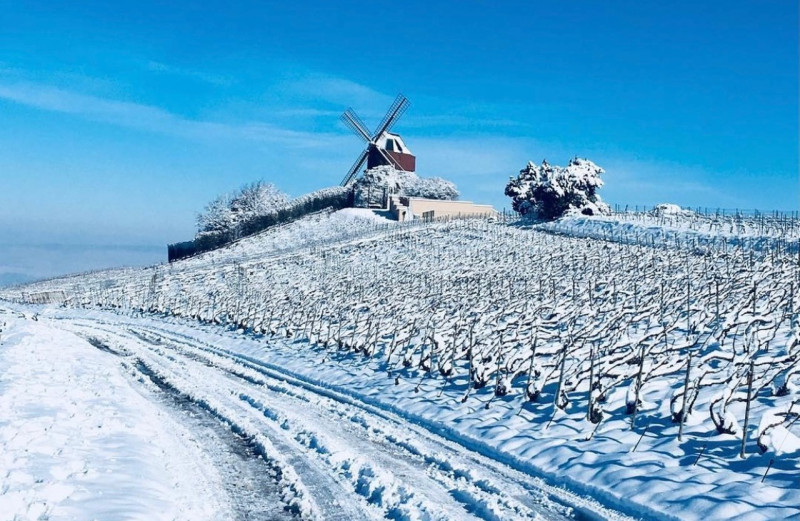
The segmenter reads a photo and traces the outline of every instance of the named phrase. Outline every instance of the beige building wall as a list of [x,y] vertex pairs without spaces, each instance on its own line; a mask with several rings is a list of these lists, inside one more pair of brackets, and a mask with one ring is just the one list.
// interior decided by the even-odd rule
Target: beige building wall
[[420,218],[429,212],[433,212],[433,218],[464,216],[481,216],[498,214],[491,205],[481,205],[466,201],[458,201],[438,200],[419,198],[408,198],[409,213],[416,218]]
[[389,209],[398,221],[404,221],[409,219],[422,218],[462,217],[479,216],[496,216],[497,212],[489,205],[480,205],[467,201],[451,201],[391,196]]

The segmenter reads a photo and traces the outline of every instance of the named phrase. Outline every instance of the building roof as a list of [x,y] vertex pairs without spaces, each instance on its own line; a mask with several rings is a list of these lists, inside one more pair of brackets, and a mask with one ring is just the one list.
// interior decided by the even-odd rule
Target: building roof
[[408,148],[399,134],[389,132],[385,132],[374,142],[377,146],[383,149],[408,154],[413,154]]

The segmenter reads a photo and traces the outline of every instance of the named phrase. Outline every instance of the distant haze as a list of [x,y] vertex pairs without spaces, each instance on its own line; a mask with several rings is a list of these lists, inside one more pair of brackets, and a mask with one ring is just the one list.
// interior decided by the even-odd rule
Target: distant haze
[[166,246],[136,246],[66,245],[49,244],[51,245],[13,245],[0,247],[0,286],[7,286],[60,275],[119,266],[143,266],[166,261]]

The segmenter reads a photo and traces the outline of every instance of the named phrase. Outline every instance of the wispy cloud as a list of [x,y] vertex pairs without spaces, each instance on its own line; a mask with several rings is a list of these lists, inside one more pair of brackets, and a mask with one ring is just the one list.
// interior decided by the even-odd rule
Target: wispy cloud
[[236,82],[233,78],[219,74],[215,74],[202,71],[178,67],[160,62],[156,61],[148,61],[146,65],[146,69],[153,72],[168,74],[185,77],[218,86],[230,86]]
[[670,202],[686,206],[701,206],[718,205],[731,208],[748,206],[754,203],[737,198],[729,188],[713,180],[718,177],[701,167],[631,157],[622,152],[602,150],[572,150],[562,144],[541,142],[525,137],[494,137],[471,136],[455,138],[420,138],[407,140],[409,146],[418,157],[417,166],[422,176],[441,176],[452,180],[458,184],[465,198],[493,204],[498,208],[508,206],[508,200],[502,192],[510,176],[515,175],[529,161],[540,162],[544,157],[553,164],[565,165],[570,158],[577,155],[593,160],[606,170],[605,185],[600,193],[604,199],[613,203],[649,205],[665,202]]
[[423,128],[427,129],[436,128],[445,128],[449,129],[456,128],[461,131],[484,132],[490,132],[495,131],[499,128],[518,130],[531,127],[530,123],[504,118],[475,115],[470,115],[466,113],[432,114],[410,116],[402,122],[405,128]]
[[362,107],[362,111],[370,111],[378,109],[385,109],[392,101],[394,97],[375,90],[369,87],[350,80],[316,73],[309,73],[300,78],[289,79],[278,86],[279,90],[290,98],[312,100],[318,103],[327,103],[337,106],[347,106]]
[[508,180],[509,176],[517,172],[540,145],[529,139],[476,136],[474,137],[442,138],[419,138],[407,140],[408,145],[417,156],[417,172],[424,177],[444,177],[456,183],[461,191],[463,199],[491,204],[498,208],[509,205],[503,193],[504,187]]
[[88,119],[135,129],[193,139],[236,139],[279,144],[292,147],[312,148],[329,146],[342,137],[332,134],[312,133],[288,129],[266,122],[229,123],[213,121],[189,119],[154,106],[93,96],[32,82],[0,83],[0,99],[16,103],[41,110],[69,114]]
[[341,110],[328,110],[304,107],[306,108],[293,108],[275,111],[274,113],[278,116],[283,117],[313,117],[311,118],[321,117],[337,119],[342,112]]
[[[284,89],[288,94],[279,100],[280,110],[266,111],[261,115],[274,121],[226,121],[188,118],[156,106],[92,95],[37,82],[0,80],[0,99],[40,110],[64,114],[123,127],[195,140],[235,140],[279,146],[282,150],[299,149],[321,153],[295,153],[296,161],[313,163],[316,169],[323,169],[331,160],[349,164],[348,150],[358,154],[358,146],[344,129],[337,131],[334,118],[338,113],[338,107],[353,105],[367,117],[371,108],[380,107],[381,111],[393,98],[352,81],[310,74],[302,79],[281,83],[279,89]],[[501,138],[472,127],[461,137],[436,138],[406,134],[408,144],[418,157],[418,166],[422,175],[450,177],[465,188],[466,196],[478,199],[489,198],[496,204],[502,203],[502,187],[510,175],[514,174],[529,160],[539,161],[545,157],[553,163],[562,164],[576,153],[594,160],[608,171],[604,197],[612,202],[643,204],[670,202],[687,205],[717,204],[735,207],[748,203],[732,196],[732,192],[712,180],[719,177],[698,167],[642,160],[606,150],[568,150],[563,145],[542,143],[529,138],[515,137]],[[431,114],[409,119],[408,128],[452,124],[465,116],[457,114]],[[328,132],[312,132],[290,128],[294,120],[301,116],[329,118],[333,121]],[[500,119],[493,123],[486,121],[484,125],[514,123]],[[220,120],[228,119],[229,114],[222,114]],[[491,186],[500,186],[495,192]]]

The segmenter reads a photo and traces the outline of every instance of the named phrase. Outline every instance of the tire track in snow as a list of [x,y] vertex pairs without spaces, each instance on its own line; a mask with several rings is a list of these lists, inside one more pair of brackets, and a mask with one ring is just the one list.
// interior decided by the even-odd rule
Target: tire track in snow
[[[580,519],[624,519],[619,514],[602,508],[594,502],[576,502],[574,511],[570,512],[574,496],[562,489],[547,486],[539,480],[445,439],[388,411],[360,401],[356,398],[285,373],[270,365],[214,346],[192,337],[157,326],[135,324],[132,330],[156,343],[167,341],[170,346],[163,345],[162,355],[176,359],[172,355],[180,352],[180,357],[190,357],[207,367],[225,371],[246,382],[249,387],[258,386],[303,402],[294,406],[307,406],[308,402],[329,410],[345,423],[361,424],[363,429],[372,433],[374,445],[393,457],[405,461],[414,456],[456,484],[448,490],[452,499],[466,506],[472,517],[487,519],[531,517],[520,511],[507,510],[512,503],[526,507],[538,517],[546,519],[563,519],[569,517]],[[318,443],[298,425],[294,433],[308,438],[311,444]],[[96,321],[80,321],[84,327],[103,328]],[[119,329],[114,325],[107,332],[118,336]],[[502,497],[501,507],[496,500],[498,495]],[[270,415],[276,416],[276,412],[271,410]]]
[[[268,436],[277,449],[286,454],[306,452],[328,469],[331,475],[343,477],[351,486],[350,493],[360,496],[383,517],[394,519],[499,519],[497,515],[488,514],[493,510],[490,502],[483,506],[479,501],[465,502],[471,495],[452,494],[456,484],[447,483],[443,486],[430,478],[425,468],[414,468],[401,459],[396,459],[376,451],[371,442],[359,439],[351,429],[345,429],[318,415],[303,419],[309,408],[298,414],[292,414],[292,409],[297,409],[297,403],[284,403],[279,414],[265,407],[258,400],[270,401],[271,405],[281,400],[281,394],[270,391],[268,396],[249,381],[245,384],[223,371],[222,376],[227,380],[227,387],[220,380],[220,368],[211,363],[187,356],[177,348],[151,340],[152,350],[163,364],[160,369],[173,373],[169,378],[177,379],[180,373],[194,373],[201,379],[222,388],[238,398],[245,410],[240,412],[235,421],[241,423],[249,411],[249,419],[267,421],[259,425]],[[534,518],[533,514],[518,513],[514,517],[520,519]],[[177,366],[171,369],[162,361],[168,359]],[[295,467],[301,477],[308,470]],[[250,393],[259,398],[249,398]],[[344,428],[353,424],[344,423]],[[135,335],[146,341],[141,335]]]
[[[333,400],[287,384],[253,368],[175,338],[137,328],[128,330],[140,339],[194,360],[206,366],[221,370],[272,393],[261,401],[251,396],[254,391],[244,387],[239,397],[285,430],[290,431],[296,440],[307,449],[317,451],[335,471],[345,474],[353,484],[356,492],[385,507],[387,517],[450,518],[443,513],[434,514],[436,505],[447,505],[447,511],[461,511],[464,516],[485,519],[563,519],[568,510],[547,500],[542,493],[505,482],[500,486],[493,485],[474,470],[453,465],[454,453],[446,446],[433,448],[414,442],[407,432],[407,425],[381,418],[377,421],[360,408]],[[392,485],[398,483],[417,483],[415,495],[425,497],[423,512],[404,512],[416,500],[406,487]],[[344,440],[331,438],[330,432],[346,431]],[[350,454],[356,449],[359,457],[347,456],[348,450],[342,450],[342,442],[349,444]],[[306,406],[304,415],[299,416],[291,414],[299,405]]]
[[129,374],[149,391],[160,393],[156,396],[172,409],[174,419],[182,423],[198,437],[203,439],[204,449],[212,454],[212,459],[220,474],[225,477],[226,492],[234,509],[232,519],[252,521],[274,521],[296,518],[301,514],[300,508],[291,504],[293,497],[289,497],[286,490],[280,491],[279,486],[283,478],[281,468],[268,458],[263,457],[262,448],[254,438],[236,428],[219,416],[204,402],[195,400],[170,384],[125,348],[113,349],[104,341],[94,335],[87,338],[90,345],[102,351],[122,358],[122,365]]
[[[630,519],[616,512],[606,509],[594,501],[581,498],[563,489],[547,485],[540,480],[463,446],[457,442],[444,438],[420,425],[408,421],[392,412],[361,401],[348,395],[303,379],[264,362],[217,347],[187,335],[151,325],[141,326],[137,324],[136,328],[179,344],[184,348],[193,349],[228,361],[216,365],[221,368],[243,367],[277,383],[269,385],[282,387],[285,392],[297,395],[301,390],[313,396],[331,400],[331,411],[341,406],[351,406],[366,416],[397,425],[404,434],[394,439],[390,434],[388,438],[394,446],[404,448],[413,454],[422,454],[428,464],[436,464],[463,477],[478,474],[470,480],[490,494],[501,489],[534,511],[542,519],[558,519],[571,518],[583,520]],[[491,472],[491,479],[476,473],[474,469],[485,469]],[[470,500],[463,492],[457,492],[457,497],[464,500]],[[434,451],[424,447],[426,442],[438,448]],[[425,440],[422,447],[414,444],[412,440]],[[453,459],[462,462],[454,467]],[[242,377],[253,379],[251,374]],[[499,482],[492,484],[492,478]]]
[[[194,403],[223,423],[228,425],[233,432],[247,439],[249,444],[278,471],[283,501],[302,517],[308,519],[343,521],[362,519],[373,519],[379,517],[354,502],[339,501],[348,494],[335,479],[320,470],[315,463],[284,440],[282,433],[271,432],[272,436],[264,435],[263,415],[249,415],[241,413],[253,409],[248,407],[242,412],[241,401],[223,390],[213,388],[214,378],[189,380],[185,375],[185,361],[164,350],[156,344],[144,345],[141,338],[132,338],[118,332],[95,328],[95,342],[103,342],[108,350],[129,353],[142,372],[159,387],[168,388]],[[123,341],[120,347],[111,348],[107,344],[114,344]],[[99,339],[98,331],[104,332],[107,338]],[[85,331],[86,327],[77,329]]]
[[263,421],[257,416],[244,414],[238,404],[239,400],[223,390],[217,389],[213,378],[200,383],[182,376],[184,365],[176,357],[167,357],[161,349],[144,346],[141,350],[128,341],[127,346],[145,366],[146,370],[195,402],[222,422],[227,423],[234,432],[248,438],[262,456],[279,469],[283,500],[305,519],[344,521],[356,519],[370,519],[375,517],[353,502],[339,501],[347,493],[333,478],[320,470],[314,462],[285,441],[282,435],[273,429],[264,429]]

